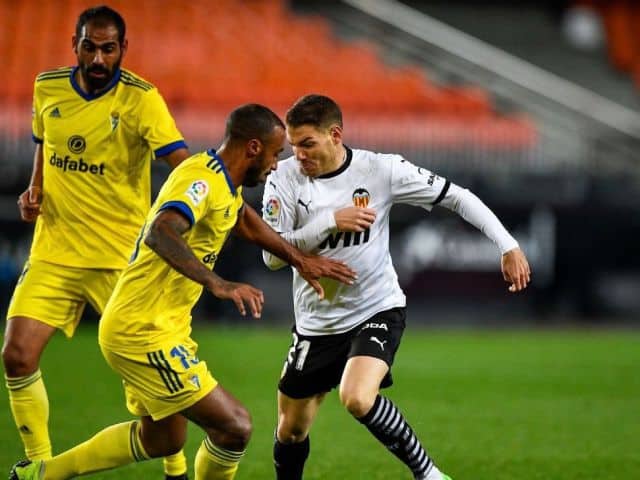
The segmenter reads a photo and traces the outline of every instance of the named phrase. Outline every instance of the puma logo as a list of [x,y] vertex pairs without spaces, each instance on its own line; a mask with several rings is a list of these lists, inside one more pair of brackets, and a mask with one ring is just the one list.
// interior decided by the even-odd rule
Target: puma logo
[[310,213],[309,210],[309,205],[311,204],[311,200],[310,200],[305,204],[302,200],[298,199],[298,204],[302,205],[305,209],[308,215]]
[[384,351],[384,344],[388,342],[386,340],[382,341],[381,341],[376,337],[371,335],[370,340],[380,345],[382,351]]

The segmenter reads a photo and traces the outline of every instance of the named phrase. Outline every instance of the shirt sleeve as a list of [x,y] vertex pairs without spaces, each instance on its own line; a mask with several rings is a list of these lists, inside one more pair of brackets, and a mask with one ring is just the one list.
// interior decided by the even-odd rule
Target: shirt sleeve
[[42,115],[39,95],[38,86],[37,82],[35,82],[33,92],[32,115],[32,137],[35,143],[43,143],[44,137],[44,127],[42,119]]
[[144,94],[141,100],[139,126],[139,133],[146,141],[154,153],[155,158],[161,157],[167,155],[177,149],[187,147],[182,135],[175,123],[164,100],[155,87]]
[[421,207],[429,211],[444,198],[450,185],[450,182],[425,168],[417,166],[398,155],[391,156],[391,186],[392,198],[394,203],[404,203]]
[[[291,186],[277,170],[271,173],[267,179],[263,195],[262,214],[264,221],[280,234],[294,230],[296,223],[297,224],[293,190]],[[288,264],[266,250],[263,250],[263,260],[267,267],[274,270],[284,267]]]
[[477,228],[498,246],[499,250],[503,254],[519,246],[518,242],[513,238],[493,212],[473,193],[452,183],[441,203],[442,206],[455,212],[463,218],[463,219]]
[[212,189],[213,184],[213,180],[207,169],[179,169],[173,171],[158,194],[157,205],[158,203],[158,212],[168,209],[173,209],[178,211],[184,215],[189,221],[192,226],[205,216],[210,209],[214,207],[214,198],[215,193]]
[[273,229],[279,233],[293,230],[297,222],[294,198],[294,193],[291,187],[277,171],[268,176],[264,190],[263,197],[263,207],[262,212],[263,218]]

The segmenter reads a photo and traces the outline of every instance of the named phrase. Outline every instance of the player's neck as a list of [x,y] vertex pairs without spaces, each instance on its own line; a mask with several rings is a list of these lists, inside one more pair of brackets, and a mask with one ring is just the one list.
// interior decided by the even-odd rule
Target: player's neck
[[225,143],[216,150],[217,157],[222,161],[232,183],[236,188],[242,184],[247,170],[241,166],[242,162],[233,159],[237,152],[233,148],[229,148]]
[[344,163],[346,159],[347,154],[346,149],[341,143],[336,150],[335,156],[328,163],[323,170],[325,170],[318,175],[324,175],[329,174],[336,171],[341,168]]

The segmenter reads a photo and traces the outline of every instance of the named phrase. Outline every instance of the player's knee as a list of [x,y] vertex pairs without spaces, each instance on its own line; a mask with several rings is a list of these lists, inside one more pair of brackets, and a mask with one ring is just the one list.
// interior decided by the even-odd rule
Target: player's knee
[[215,443],[224,448],[237,451],[244,450],[248,444],[252,433],[253,428],[251,418],[249,412],[244,408],[237,408],[233,416],[233,420],[224,424],[224,435],[217,435]]
[[302,426],[286,424],[282,424],[278,426],[277,433],[277,438],[280,443],[287,444],[299,443],[303,441],[308,435],[308,429],[303,428]]
[[38,369],[38,358],[35,356],[30,354],[27,347],[16,342],[9,340],[3,345],[2,352],[2,360],[7,377],[20,377],[32,374]]
[[340,389],[340,398],[341,402],[345,407],[354,417],[359,418],[365,416],[371,409],[376,398],[370,398],[370,396],[358,391],[346,390]]
[[243,413],[236,418],[234,429],[234,434],[236,437],[238,442],[243,445],[243,449],[248,444],[252,434],[253,428],[252,421],[249,413],[246,409],[242,409]]

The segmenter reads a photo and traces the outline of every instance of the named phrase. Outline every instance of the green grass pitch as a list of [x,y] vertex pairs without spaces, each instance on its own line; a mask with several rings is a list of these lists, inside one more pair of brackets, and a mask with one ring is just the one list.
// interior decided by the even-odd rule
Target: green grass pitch
[[[614,480],[640,478],[640,335],[638,331],[444,331],[422,330],[409,326],[394,367],[395,386],[386,392],[398,404],[439,466],[456,480],[586,480]],[[271,453],[275,413],[275,386],[289,340],[288,329],[252,329],[208,328],[198,324],[193,334],[200,346],[200,356],[207,361],[217,379],[247,405],[254,419],[254,435],[236,479],[273,479]],[[51,435],[57,452],[83,440],[105,426],[128,418],[118,377],[105,365],[96,344],[96,328],[84,327],[71,342],[56,336],[46,352],[42,365],[51,403]],[[411,479],[410,473],[340,407],[335,391],[325,401],[311,435],[312,450],[307,465],[305,480],[370,480]],[[0,397],[0,468],[7,470],[23,453],[12,421],[5,390]],[[162,479],[161,462],[153,461],[90,477],[109,479]],[[203,433],[191,426],[186,450],[190,465]]]

